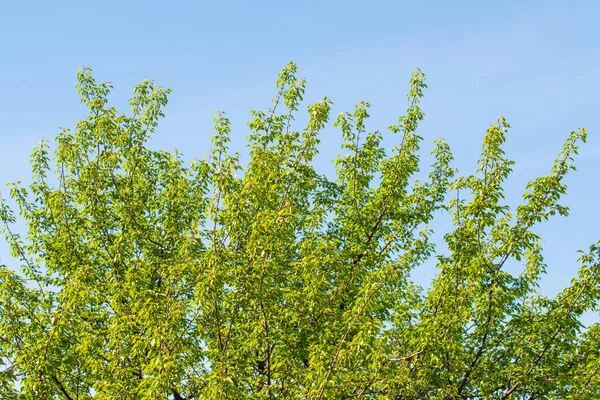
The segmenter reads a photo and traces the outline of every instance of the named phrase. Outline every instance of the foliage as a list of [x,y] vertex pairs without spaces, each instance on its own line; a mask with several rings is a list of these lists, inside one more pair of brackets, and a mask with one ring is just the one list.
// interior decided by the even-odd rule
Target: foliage
[[[266,111],[253,111],[249,139],[250,161],[242,168],[238,155],[229,152],[230,123],[224,113],[217,113],[210,155],[186,168],[180,154],[151,150],[145,146],[163,114],[169,92],[146,81],[135,87],[129,116],[106,104],[111,84],[95,82],[88,68],[78,72],[78,90],[90,116],[58,134],[53,159],[44,140],[32,153],[33,182],[28,190],[15,184],[10,192],[28,229],[24,238],[15,232],[16,217],[3,200],[0,211],[6,237],[21,270],[0,266],[0,397],[4,399],[220,399],[269,398],[338,399],[361,398],[400,399],[493,399],[600,399],[600,325],[582,326],[580,316],[587,311],[598,311],[600,241],[583,253],[578,277],[554,299],[539,294],[537,285],[545,270],[539,238],[531,229],[554,214],[567,215],[568,209],[558,201],[567,188],[563,181],[586,130],[572,131],[549,174],[529,183],[521,205],[513,210],[504,203],[503,186],[513,164],[501,150],[509,125],[502,117],[486,131],[476,174],[455,178],[450,148],[442,139],[435,142],[433,165],[425,183],[414,179],[420,165],[417,126],[423,115],[419,103],[426,85],[419,69],[411,77],[407,113],[388,129],[398,137],[398,145],[386,153],[380,131],[367,132],[369,103],[359,103],[353,112],[340,114],[334,125],[342,131],[344,154],[335,159],[336,180],[317,173],[311,164],[319,149],[319,134],[330,120],[330,99],[308,106],[309,122],[303,131],[294,131],[292,123],[301,103],[305,86],[292,62],[280,72],[273,107]],[[431,239],[433,218],[444,210],[453,216],[453,230],[445,235],[449,254],[437,254]],[[410,281],[411,271],[434,256],[439,271],[427,291]],[[508,273],[505,264],[511,259],[523,267],[519,274]]]

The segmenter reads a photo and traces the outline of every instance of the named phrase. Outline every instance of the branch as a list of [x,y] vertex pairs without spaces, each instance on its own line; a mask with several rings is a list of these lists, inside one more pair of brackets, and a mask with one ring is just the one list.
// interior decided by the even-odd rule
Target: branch
[[51,377],[58,387],[60,391],[64,396],[67,400],[74,400],[73,397],[71,397],[62,384],[54,374],[52,374]]

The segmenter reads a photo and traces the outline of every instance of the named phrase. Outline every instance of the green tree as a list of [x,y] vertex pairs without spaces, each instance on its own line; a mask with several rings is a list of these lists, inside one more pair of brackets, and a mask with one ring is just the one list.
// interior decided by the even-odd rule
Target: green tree
[[[582,253],[578,277],[553,299],[540,295],[537,285],[545,270],[539,238],[531,229],[554,214],[567,215],[568,209],[558,202],[567,189],[563,181],[586,134],[584,128],[570,134],[549,174],[529,183],[521,205],[513,209],[504,204],[503,186],[513,164],[501,150],[509,124],[501,118],[486,131],[476,174],[456,178],[449,146],[442,140],[435,141],[434,161],[425,183],[414,179],[420,165],[417,126],[423,115],[419,103],[426,85],[419,69],[412,75],[407,113],[388,129],[399,138],[391,153],[382,147],[382,133],[366,130],[369,104],[362,101],[353,112],[339,114],[334,125],[341,130],[345,155],[335,158],[336,178],[332,180],[314,170],[312,162],[319,148],[319,133],[330,119],[330,99],[308,106],[309,123],[301,132],[291,127],[306,88],[292,62],[280,72],[272,109],[251,112],[248,164],[242,167],[238,155],[229,152],[230,121],[217,112],[210,156],[185,167],[180,154],[151,150],[145,146],[163,114],[169,92],[146,81],[135,87],[128,116],[107,105],[110,84],[96,82],[87,68],[78,73],[78,91],[90,114],[71,131],[65,128],[56,138],[53,158],[44,140],[31,155],[33,182],[27,189],[15,184],[10,192],[28,229],[23,238],[15,232],[16,217],[4,201],[0,207],[0,220],[18,266],[0,268],[0,399],[242,399],[246,398],[329,399],[371,398],[388,399],[600,399],[600,325],[583,326],[579,319],[585,311],[598,311],[600,242]],[[436,253],[431,237],[433,218],[443,210],[453,215],[453,230],[445,235],[448,254]],[[410,272],[432,257],[437,257],[438,273],[426,291],[410,281]],[[513,275],[504,268],[509,259],[520,263],[522,271]]]

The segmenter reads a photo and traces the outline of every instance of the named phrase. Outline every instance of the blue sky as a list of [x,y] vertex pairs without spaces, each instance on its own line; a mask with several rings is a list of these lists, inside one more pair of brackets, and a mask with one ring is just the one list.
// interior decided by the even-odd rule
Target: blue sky
[[[85,63],[93,68],[96,78],[114,83],[112,103],[125,109],[133,85],[148,78],[173,89],[166,117],[152,143],[153,147],[182,150],[189,158],[198,158],[208,151],[214,111],[222,108],[233,121],[233,149],[243,151],[250,109],[267,107],[273,94],[277,71],[293,58],[299,65],[300,73],[308,80],[307,103],[327,95],[333,99],[336,114],[365,99],[372,104],[370,129],[383,129],[395,121],[406,107],[405,93],[411,70],[417,65],[427,74],[429,87],[423,106],[426,116],[419,132],[425,137],[424,154],[428,153],[435,138],[445,137],[454,151],[457,166],[464,175],[473,171],[485,129],[502,114],[512,126],[505,150],[517,163],[507,187],[509,203],[517,201],[527,181],[547,172],[569,132],[583,125],[589,129],[589,138],[577,161],[578,171],[568,177],[569,193],[564,202],[572,208],[570,218],[556,218],[538,230],[543,234],[549,274],[542,286],[544,293],[555,294],[576,274],[577,251],[600,239],[597,174],[600,170],[600,24],[600,1],[413,1],[228,1],[214,2],[192,1],[62,1],[58,2],[5,0],[0,6],[0,191],[6,194],[5,183],[28,178],[28,154],[42,136],[54,138],[59,126],[74,127],[74,120],[86,116],[74,90],[76,69]],[[323,149],[317,163],[322,172],[333,171],[329,161],[338,153],[339,132],[328,128],[323,138]],[[433,269],[424,267],[415,278],[426,283]],[[9,262],[5,246],[0,246],[1,262]],[[393,145],[395,137],[388,137],[385,144]]]

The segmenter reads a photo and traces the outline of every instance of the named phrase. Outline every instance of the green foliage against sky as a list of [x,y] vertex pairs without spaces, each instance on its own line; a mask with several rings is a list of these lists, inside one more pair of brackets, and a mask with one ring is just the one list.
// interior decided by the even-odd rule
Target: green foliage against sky
[[[583,326],[579,319],[584,312],[598,311],[600,242],[582,252],[578,277],[553,299],[539,294],[537,285],[545,270],[540,241],[533,228],[555,214],[568,215],[559,198],[567,191],[563,181],[586,134],[583,128],[570,134],[549,173],[529,183],[521,205],[512,210],[504,204],[503,186],[513,164],[501,150],[509,125],[502,117],[486,131],[476,174],[457,177],[448,143],[436,140],[433,165],[425,182],[413,179],[420,168],[418,124],[424,117],[419,105],[426,85],[419,69],[412,74],[407,113],[389,128],[398,145],[389,152],[381,146],[382,132],[367,130],[369,103],[361,102],[352,112],[339,114],[334,123],[343,136],[343,154],[335,158],[336,179],[330,180],[312,167],[319,147],[319,134],[331,118],[329,98],[308,106],[309,122],[303,131],[292,130],[294,115],[299,111],[305,85],[292,62],[280,72],[272,109],[252,112],[248,142],[251,160],[244,167],[228,149],[230,124],[224,113],[217,113],[210,156],[187,167],[178,153],[151,150],[145,146],[163,114],[169,92],[146,81],[135,87],[128,116],[107,105],[110,84],[95,82],[88,68],[78,74],[78,89],[90,115],[72,131],[65,129],[56,138],[53,158],[44,140],[31,156],[33,182],[28,189],[15,185],[10,192],[29,231],[22,237],[13,228],[17,218],[4,201],[0,207],[0,220],[17,264],[0,267],[0,399],[344,399],[359,398],[400,399],[600,399],[600,325]],[[452,215],[454,228],[444,236],[449,252],[437,253],[431,239],[433,219],[443,211]],[[438,273],[427,290],[411,283],[410,272],[429,259],[437,259]],[[509,260],[522,266],[516,275],[505,270]]]

